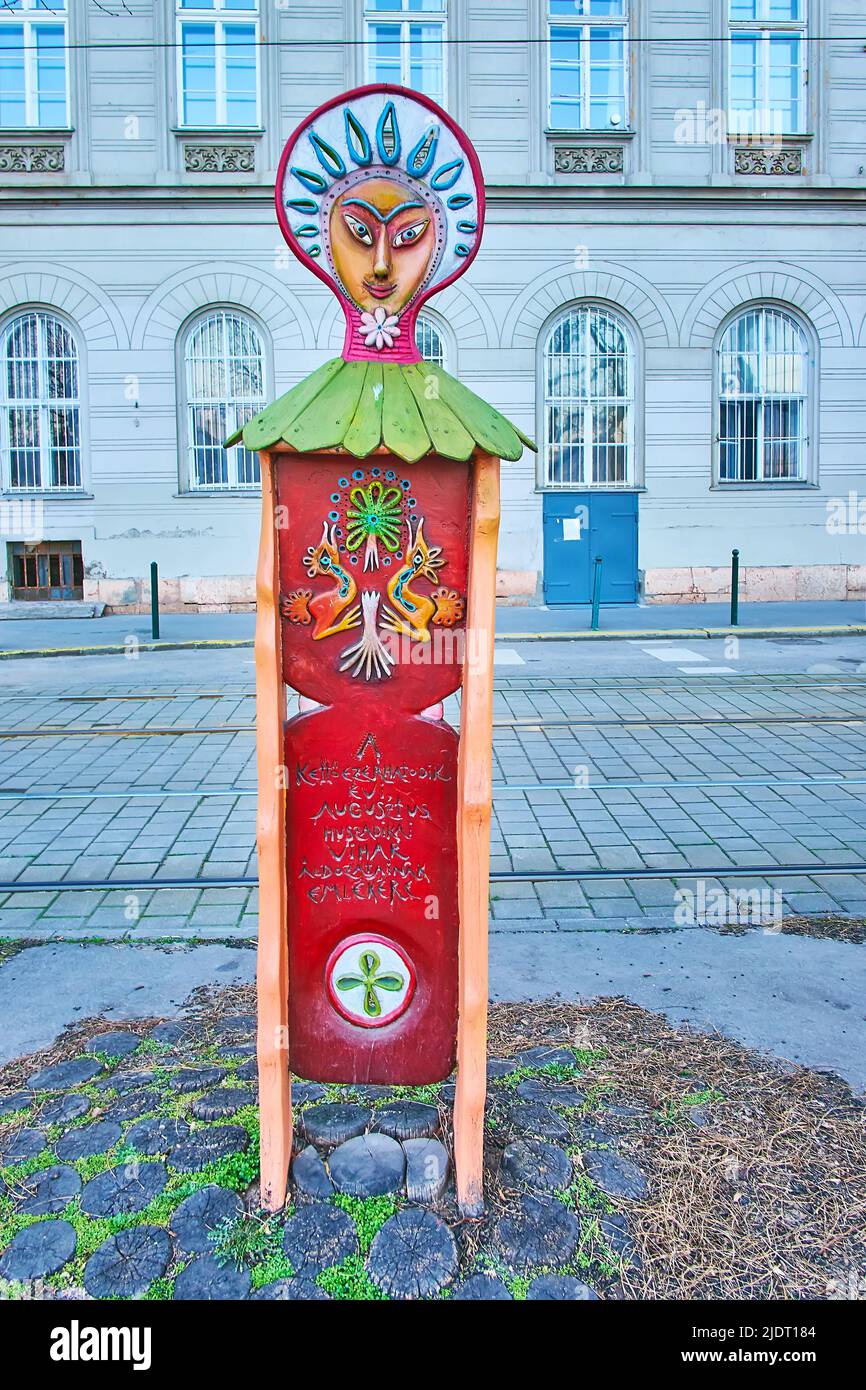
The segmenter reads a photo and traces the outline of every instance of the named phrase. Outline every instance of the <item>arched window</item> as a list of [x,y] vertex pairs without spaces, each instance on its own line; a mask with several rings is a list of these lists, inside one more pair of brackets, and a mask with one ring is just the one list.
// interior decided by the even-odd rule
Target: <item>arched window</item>
[[445,346],[442,334],[430,318],[421,314],[417,319],[415,335],[417,348],[424,360],[432,362],[444,369],[445,363]]
[[544,348],[545,451],[545,486],[552,487],[629,486],[633,484],[633,445],[634,354],[628,330],[620,318],[604,306],[588,304],[568,309],[550,328]]
[[78,351],[71,330],[50,312],[31,310],[16,316],[7,324],[3,336],[2,416],[5,482],[12,491],[73,491],[81,488],[80,402]]
[[184,351],[190,490],[257,488],[261,483],[257,456],[241,445],[228,451],[222,442],[266,404],[265,349],[258,329],[248,317],[235,310],[213,309],[194,321],[187,334]]
[[785,310],[757,305],[738,314],[723,332],[718,349],[718,475],[720,483],[804,481],[806,477],[809,339],[799,323]]

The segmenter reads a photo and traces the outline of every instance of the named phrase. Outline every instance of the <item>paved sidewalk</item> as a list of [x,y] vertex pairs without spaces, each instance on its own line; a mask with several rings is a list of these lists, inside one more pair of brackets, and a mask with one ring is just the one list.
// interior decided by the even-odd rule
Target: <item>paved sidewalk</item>
[[[577,637],[632,634],[645,638],[680,632],[700,636],[708,629],[727,629],[730,615],[728,604],[608,606],[602,608],[599,634],[590,634],[591,613],[587,605],[564,608],[499,605],[497,609],[497,636],[518,641],[519,636],[568,634]],[[107,647],[122,648],[129,643],[147,646],[151,643],[150,615],[121,615],[89,619],[4,620],[0,625],[0,654],[18,651],[34,652]],[[859,601],[805,601],[798,603],[740,603],[739,624],[742,632],[776,630],[806,634],[822,629],[857,628],[866,631],[866,603]],[[165,650],[178,643],[251,643],[256,620],[253,613],[196,614],[163,614],[160,621],[160,644]]]
[[[495,936],[491,943],[491,997],[495,1000],[579,999],[623,995],[644,1007],[661,1011],[673,1022],[721,1032],[747,1046],[782,1059],[838,1072],[858,1091],[866,1090],[866,1050],[863,1045],[862,1002],[866,994],[866,948],[829,941],[752,932],[736,938],[701,929],[658,935],[596,934],[571,938],[567,953],[558,938],[545,933]],[[255,952],[218,944],[164,948],[147,945],[81,945],[60,943],[26,949],[0,967],[0,1062],[50,1044],[67,1025],[97,1014],[116,1019],[175,1014],[192,989],[200,985],[247,983],[254,978]]]

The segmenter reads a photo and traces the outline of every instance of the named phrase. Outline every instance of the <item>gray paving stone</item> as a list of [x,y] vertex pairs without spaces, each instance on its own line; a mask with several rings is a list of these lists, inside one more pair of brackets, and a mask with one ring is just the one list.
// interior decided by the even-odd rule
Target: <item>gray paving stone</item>
[[237,1194],[219,1186],[212,1184],[199,1189],[181,1201],[170,1218],[170,1228],[175,1236],[181,1251],[188,1254],[213,1252],[213,1244],[210,1238],[213,1231],[224,1222],[237,1220],[243,1213],[243,1203]]
[[370,1133],[353,1137],[333,1150],[328,1161],[328,1169],[331,1180],[338,1191],[364,1198],[396,1192],[402,1187],[405,1173],[405,1157],[401,1145],[386,1134]]
[[28,1282],[51,1275],[63,1267],[75,1253],[77,1239],[74,1228],[69,1222],[57,1219],[52,1219],[38,1222],[25,1228],[16,1235],[0,1258],[0,1280]]
[[283,1235],[283,1249],[296,1276],[313,1280],[327,1268],[340,1264],[348,1257],[358,1253],[358,1239],[354,1223],[347,1213],[336,1207],[323,1203],[317,1203],[304,1207],[287,1221]]
[[367,1260],[367,1269],[373,1281],[391,1297],[401,1299],[417,1299],[431,1297],[452,1281],[458,1270],[457,1250],[453,1235],[447,1225],[431,1211],[421,1208],[406,1208],[388,1219],[374,1238]]
[[180,1301],[195,1301],[238,1300],[246,1298],[250,1290],[251,1278],[248,1269],[238,1270],[230,1265],[220,1266],[211,1255],[202,1255],[195,1259],[178,1275],[174,1286],[173,1299]]

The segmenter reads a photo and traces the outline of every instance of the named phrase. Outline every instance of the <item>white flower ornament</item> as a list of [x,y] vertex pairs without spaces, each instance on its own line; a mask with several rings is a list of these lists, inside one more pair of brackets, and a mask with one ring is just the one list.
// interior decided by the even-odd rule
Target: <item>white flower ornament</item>
[[386,310],[381,307],[376,309],[374,313],[366,312],[361,313],[359,331],[366,347],[373,347],[380,351],[386,347],[390,349],[394,346],[394,340],[400,336],[401,331],[398,325],[398,314],[388,315]]

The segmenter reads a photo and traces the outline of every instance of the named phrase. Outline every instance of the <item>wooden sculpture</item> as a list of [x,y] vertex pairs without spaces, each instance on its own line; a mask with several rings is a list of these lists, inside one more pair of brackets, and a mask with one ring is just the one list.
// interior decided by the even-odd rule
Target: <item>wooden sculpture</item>
[[[285,1201],[291,1150],[290,1072],[318,1081],[419,1084],[443,1080],[457,1063],[455,1161],[459,1206],[469,1214],[482,1210],[483,1121],[486,1083],[487,954],[493,642],[500,458],[517,459],[530,441],[488,404],[417,352],[414,323],[422,303],[465,271],[478,251],[484,219],[484,189],[478,160],[466,137],[437,105],[414,92],[380,84],[358,89],[326,104],[301,124],[285,146],[277,182],[277,214],[294,255],[338,295],[347,322],[342,356],[324,364],[230,438],[260,452],[263,502],[256,637],[259,891],[259,1039],[262,1205],[273,1210]],[[460,736],[443,717],[443,701],[463,686]],[[299,695],[299,713],[286,718],[286,689]]]

